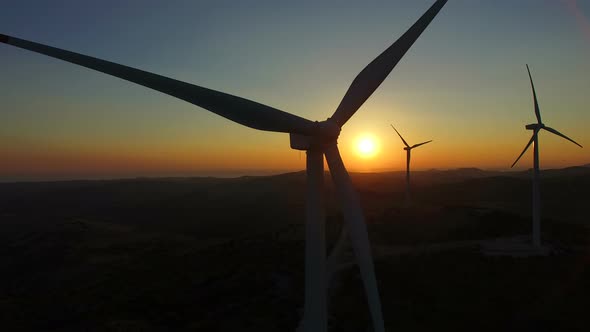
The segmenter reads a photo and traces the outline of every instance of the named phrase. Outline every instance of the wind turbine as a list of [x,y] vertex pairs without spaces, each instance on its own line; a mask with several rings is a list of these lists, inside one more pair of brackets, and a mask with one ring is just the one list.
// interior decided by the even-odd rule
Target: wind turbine
[[406,205],[410,205],[411,201],[410,182],[410,168],[411,150],[415,148],[431,142],[433,141],[431,140],[413,145],[411,146],[409,145],[402,136],[392,124],[391,126],[395,131],[401,139],[405,146],[403,149],[406,150],[407,159],[406,164],[407,165],[406,172]]
[[186,101],[242,125],[259,130],[289,133],[291,149],[306,150],[307,158],[306,169],[307,175],[305,273],[305,296],[302,326],[305,331],[321,332],[327,330],[327,284],[325,230],[325,215],[322,198],[324,169],[322,160],[325,155],[360,270],[375,331],[384,332],[384,326],[379,295],[365,220],[359,200],[340,155],[337,145],[337,140],[342,127],[374,92],[443,7],[448,0],[437,0],[403,35],[363,69],[353,81],[333,115],[325,121],[314,122],[253,101],[119,64],[45,45],[5,35],[0,34],[0,42],[56,58],[120,78],[161,92]]
[[532,242],[534,247],[539,248],[541,247],[540,227],[540,196],[539,177],[540,173],[539,162],[539,153],[538,134],[542,129],[568,140],[582,148],[581,145],[554,129],[546,126],[542,123],[540,111],[534,86],[530,70],[527,63],[527,69],[532,89],[534,104],[534,109],[537,120],[537,123],[529,124],[524,127],[528,130],[532,130],[533,132],[532,136],[522,152],[510,168],[514,167],[519,160],[531,145],[534,143],[533,148],[533,175],[532,204],[533,223]]

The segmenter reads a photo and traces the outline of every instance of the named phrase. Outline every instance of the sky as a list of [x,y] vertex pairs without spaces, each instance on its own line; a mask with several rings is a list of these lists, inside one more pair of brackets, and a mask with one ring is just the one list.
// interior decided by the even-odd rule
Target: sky
[[[583,149],[547,132],[540,134],[541,168],[556,168],[590,163],[590,93],[590,1],[557,0],[450,0],[381,86],[342,129],[338,144],[349,171],[384,171],[405,169],[403,145],[389,124],[393,124],[410,144],[434,140],[412,152],[412,168],[417,169],[472,167],[508,170],[531,136],[524,126],[535,121],[531,91],[525,65],[530,65],[544,122],[587,147]],[[361,1],[197,1],[105,0],[100,2],[3,0],[0,22],[1,33],[113,61],[249,99],[319,122],[331,116],[356,74],[400,36],[433,4],[432,0]],[[290,149],[288,134],[258,131],[236,124],[198,107],[120,79],[4,44],[0,48],[0,181],[150,176],[237,175],[304,170],[306,153]],[[378,149],[370,158],[358,155],[357,142],[364,136],[372,136]],[[532,166],[532,150],[524,156],[515,169],[526,169]]]

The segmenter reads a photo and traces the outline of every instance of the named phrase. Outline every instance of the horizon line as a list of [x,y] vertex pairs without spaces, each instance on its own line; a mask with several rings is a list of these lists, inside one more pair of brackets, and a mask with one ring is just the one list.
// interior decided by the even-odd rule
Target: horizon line
[[[158,174],[118,175],[90,175],[86,176],[66,175],[51,175],[13,176],[4,178],[0,177],[0,184],[27,183],[71,182],[98,181],[135,180],[143,179],[147,180],[168,179],[210,178],[229,179],[233,179],[245,177],[256,177],[275,176],[287,174],[305,172],[305,169],[293,170],[283,169],[285,170],[237,170],[205,171],[183,172],[174,172]],[[413,172],[455,171],[466,170],[475,170],[485,172],[518,173],[530,171],[532,167],[513,169],[508,167],[504,168],[454,167],[456,168],[425,168],[413,170]],[[349,173],[362,174],[399,173],[405,173],[405,170],[397,169],[378,168],[364,171],[362,170],[353,170]],[[572,168],[590,168],[590,163],[587,164],[575,165],[556,168],[546,168],[542,170],[560,170]],[[324,171],[329,174],[329,169]]]

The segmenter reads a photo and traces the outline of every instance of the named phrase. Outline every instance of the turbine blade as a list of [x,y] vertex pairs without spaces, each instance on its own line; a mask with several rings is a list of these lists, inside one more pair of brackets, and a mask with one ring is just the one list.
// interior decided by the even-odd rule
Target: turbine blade
[[424,142],[413,145],[411,148],[419,147],[419,146],[432,142],[432,140],[431,140]]
[[546,127],[542,128],[567,140],[573,143],[582,148],[582,146],[573,140],[563,134],[552,128],[548,127]]
[[532,136],[527,145],[526,145],[524,149],[513,164],[512,163],[511,168],[515,166],[515,165],[523,155],[533,142],[534,140],[534,136],[536,135],[536,131],[535,131]]
[[539,124],[541,124],[542,123],[540,111],[537,98],[535,89],[533,81],[528,64],[526,65],[533,93],[534,101],[535,114]]
[[374,330],[378,332],[383,332],[384,329],[380,298],[377,283],[375,276],[374,267],[368,235],[367,229],[359,200],[348,173],[343,163],[336,144],[332,144],[326,147],[324,151],[336,192],[350,236],[361,274],[372,318]]
[[343,126],[362,105],[373,93],[385,79],[400,60],[446,3],[448,0],[437,0],[421,18],[417,21],[394,43],[364,68],[353,81],[338,107],[332,117],[339,126]]
[[152,73],[111,62],[45,45],[13,37],[0,34],[0,42],[45,55],[101,72],[147,87],[194,104],[228,119],[248,127],[261,130],[278,132],[295,133],[306,135],[312,135],[316,127],[313,122],[308,120],[256,102],[228,94],[198,86]]
[[401,139],[403,143],[404,143],[406,147],[409,147],[408,143],[406,142],[402,136],[396,129],[393,125],[390,124],[391,126],[396,132]]

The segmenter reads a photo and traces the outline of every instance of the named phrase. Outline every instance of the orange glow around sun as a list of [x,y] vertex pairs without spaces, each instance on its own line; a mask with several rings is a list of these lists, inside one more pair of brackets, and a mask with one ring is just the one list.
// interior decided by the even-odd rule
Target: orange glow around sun
[[379,149],[377,140],[374,136],[370,135],[363,135],[358,138],[355,145],[357,154],[363,158],[371,158],[377,155]]

